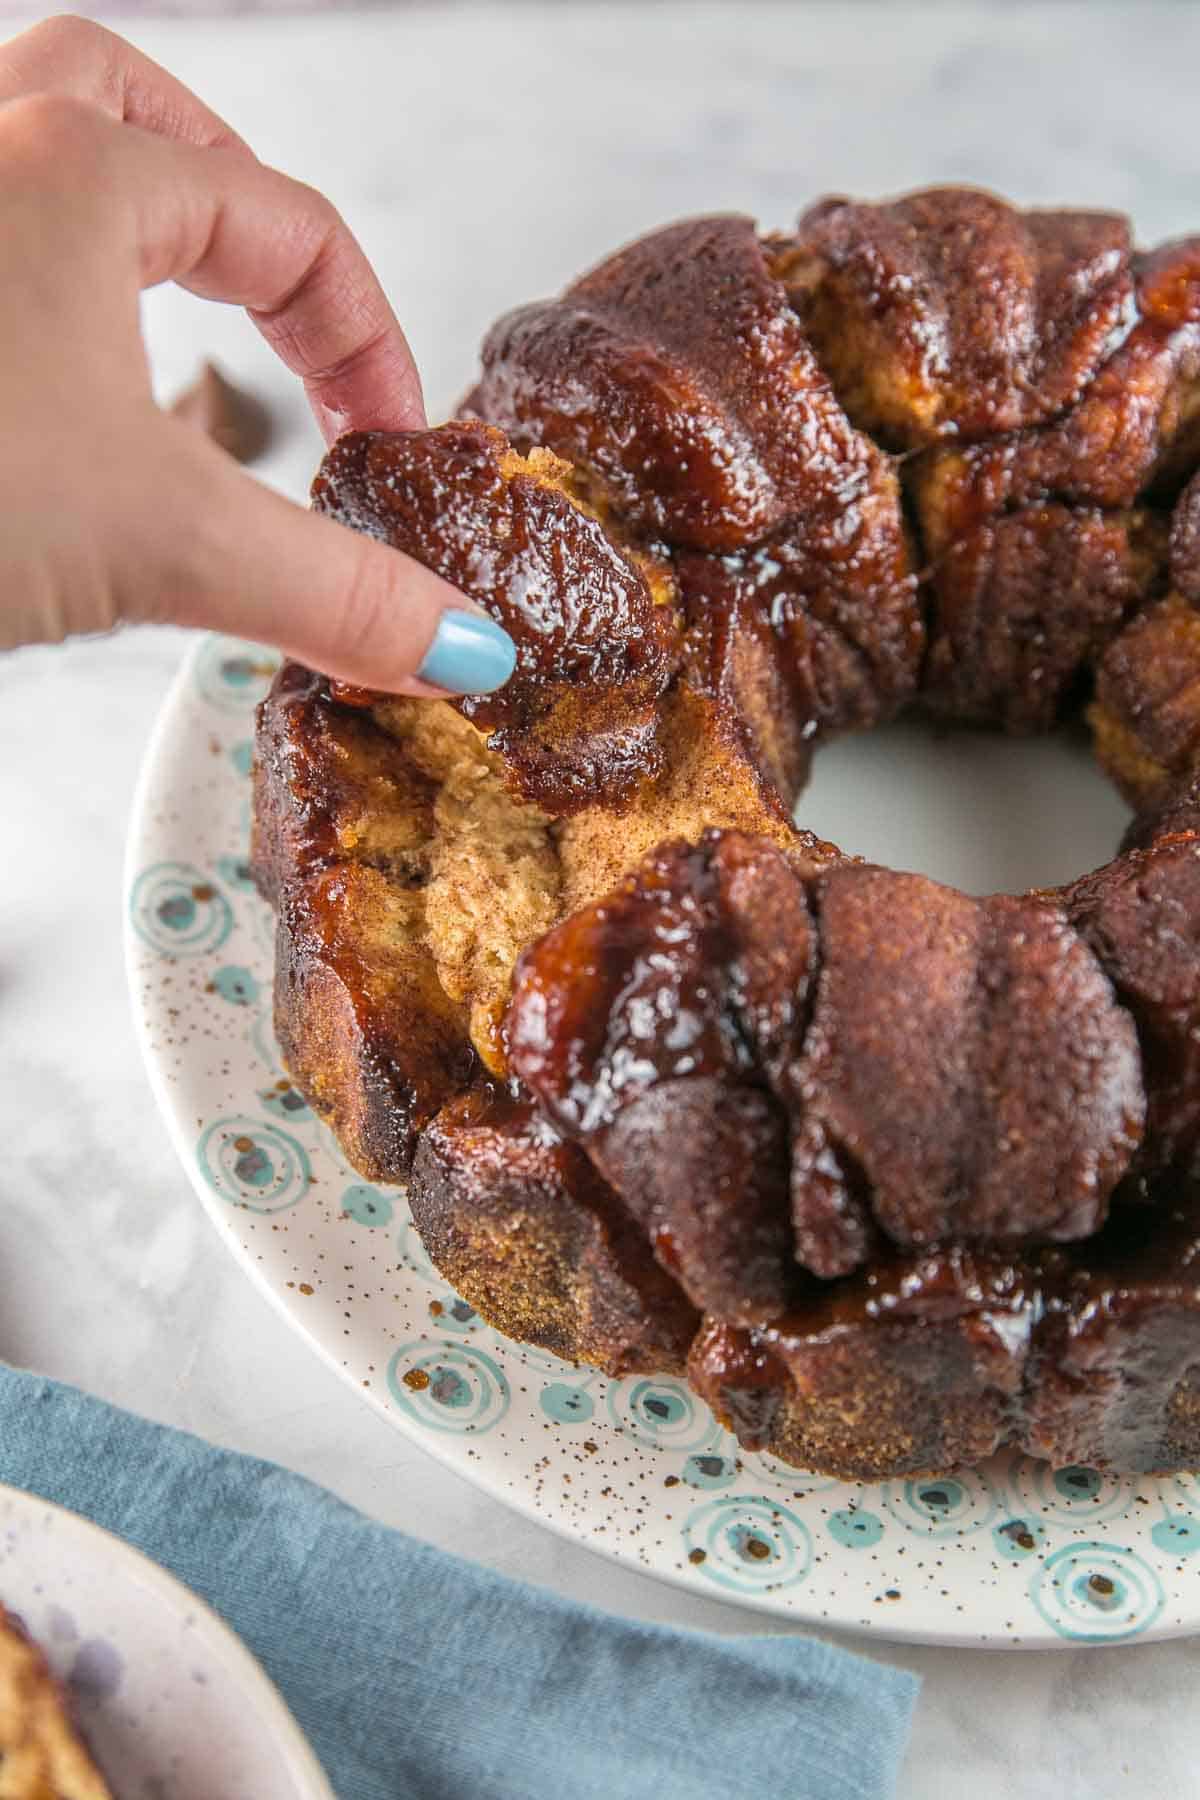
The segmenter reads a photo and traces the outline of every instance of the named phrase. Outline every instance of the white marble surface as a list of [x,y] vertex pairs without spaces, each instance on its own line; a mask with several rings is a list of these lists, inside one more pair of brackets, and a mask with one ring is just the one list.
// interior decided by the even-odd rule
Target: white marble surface
[[[466,383],[480,331],[503,306],[549,289],[636,230],[689,210],[740,207],[779,224],[822,189],[878,192],[945,177],[986,182],[1028,199],[1089,201],[1131,209],[1147,239],[1195,224],[1194,73],[1200,62],[1200,14],[1181,7],[888,7],[468,7],[298,21],[136,22],[136,39],[226,114],[265,157],[326,188],[360,232],[406,322],[437,411]],[[120,866],[127,809],[146,734],[182,647],[170,633],[146,631],[59,651],[21,652],[0,663],[0,1355],[314,1476],[375,1515],[512,1572],[630,1614],[729,1631],[762,1629],[756,1615],[666,1588],[549,1536],[456,1480],[353,1399],[253,1291],[210,1233],[156,1118],[133,1038],[120,955]],[[1199,1642],[1089,1652],[980,1654],[867,1646],[927,1678],[911,1751],[898,1791],[905,1800],[1154,1796],[1200,1794]],[[157,375],[167,392],[211,352],[275,397],[283,431],[267,477],[301,494],[319,449],[300,402],[239,315],[167,291],[148,297],[145,317]],[[1118,813],[1093,782],[1071,771],[1086,804],[1070,845],[1030,836],[1018,817],[1030,765],[1000,762],[1012,829],[993,832],[999,789],[956,789],[958,817],[990,821],[976,832],[998,885],[1054,877],[1037,859],[1070,853],[1066,872],[1106,854]],[[927,801],[911,800],[926,868],[953,875],[956,844],[940,844]],[[814,800],[845,820],[845,795],[865,765],[849,758],[820,780]],[[886,851],[865,810],[852,848]]]

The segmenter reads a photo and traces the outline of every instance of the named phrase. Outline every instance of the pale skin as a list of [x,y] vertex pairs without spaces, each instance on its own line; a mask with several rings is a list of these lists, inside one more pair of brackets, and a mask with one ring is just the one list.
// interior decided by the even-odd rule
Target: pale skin
[[244,141],[171,76],[107,30],[75,17],[49,20],[0,47],[0,395],[9,429],[0,434],[0,649],[149,620],[203,626],[274,644],[312,666],[351,682],[408,694],[437,693],[416,675],[444,609],[468,608],[461,593],[415,562],[269,492],[197,430],[161,412],[154,403],[138,321],[138,292],[169,280],[207,298],[240,304],[282,361],[302,382],[326,442],[353,428],[409,429],[426,423],[419,380],[405,337],[360,246],[326,198],[260,163]]

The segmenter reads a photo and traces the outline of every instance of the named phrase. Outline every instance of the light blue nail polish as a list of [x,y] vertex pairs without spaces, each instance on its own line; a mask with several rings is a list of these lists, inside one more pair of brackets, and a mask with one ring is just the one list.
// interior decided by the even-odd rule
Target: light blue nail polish
[[508,632],[485,615],[451,608],[442,614],[434,639],[417,672],[422,680],[453,693],[470,694],[487,693],[503,685],[513,673],[516,660],[516,648]]

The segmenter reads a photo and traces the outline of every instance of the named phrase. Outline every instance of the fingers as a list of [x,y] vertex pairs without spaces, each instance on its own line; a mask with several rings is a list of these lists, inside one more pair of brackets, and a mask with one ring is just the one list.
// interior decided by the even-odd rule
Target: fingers
[[[251,319],[287,367],[301,376],[319,428],[327,445],[351,429],[416,429],[427,424],[419,374],[405,337],[370,266],[338,214],[333,209],[329,232],[305,263],[295,287],[273,306],[249,305]],[[277,184],[287,179],[267,170]],[[310,201],[319,198],[304,188]]]
[[88,184],[98,218],[123,204],[136,223],[139,280],[143,286],[174,278],[203,296],[245,305],[262,334],[304,385],[327,443],[349,428],[406,429],[426,423],[420,383],[406,340],[366,257],[340,216],[321,195],[259,164],[232,131],[173,78],[103,28],[75,19],[54,19],[0,48],[0,114],[6,151],[15,145],[37,161],[57,163],[59,179]]
[[[116,609],[123,618],[156,618],[228,632],[275,645],[308,665],[350,683],[397,693],[485,692],[503,684],[513,670],[516,652],[507,634],[431,571],[395,550],[292,504],[245,475],[225,457],[172,420],[163,420],[148,460],[152,467],[136,539],[113,548],[118,561]],[[157,570],[151,592],[146,579]]]
[[93,22],[69,14],[46,20],[0,46],[0,103],[45,91],[95,103],[114,119],[160,135],[208,147],[238,147],[251,154],[240,137],[175,78],[120,37]]

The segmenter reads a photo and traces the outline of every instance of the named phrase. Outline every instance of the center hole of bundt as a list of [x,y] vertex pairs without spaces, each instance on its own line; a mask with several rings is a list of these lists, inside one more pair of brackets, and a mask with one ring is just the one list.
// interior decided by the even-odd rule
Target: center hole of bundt
[[1083,733],[1019,739],[981,731],[949,730],[918,719],[906,719],[876,731],[842,739],[820,750],[796,811],[797,823],[838,844],[845,851],[894,868],[920,873],[975,894],[1060,885],[1112,858],[1130,815],[1127,807],[1096,765]]

